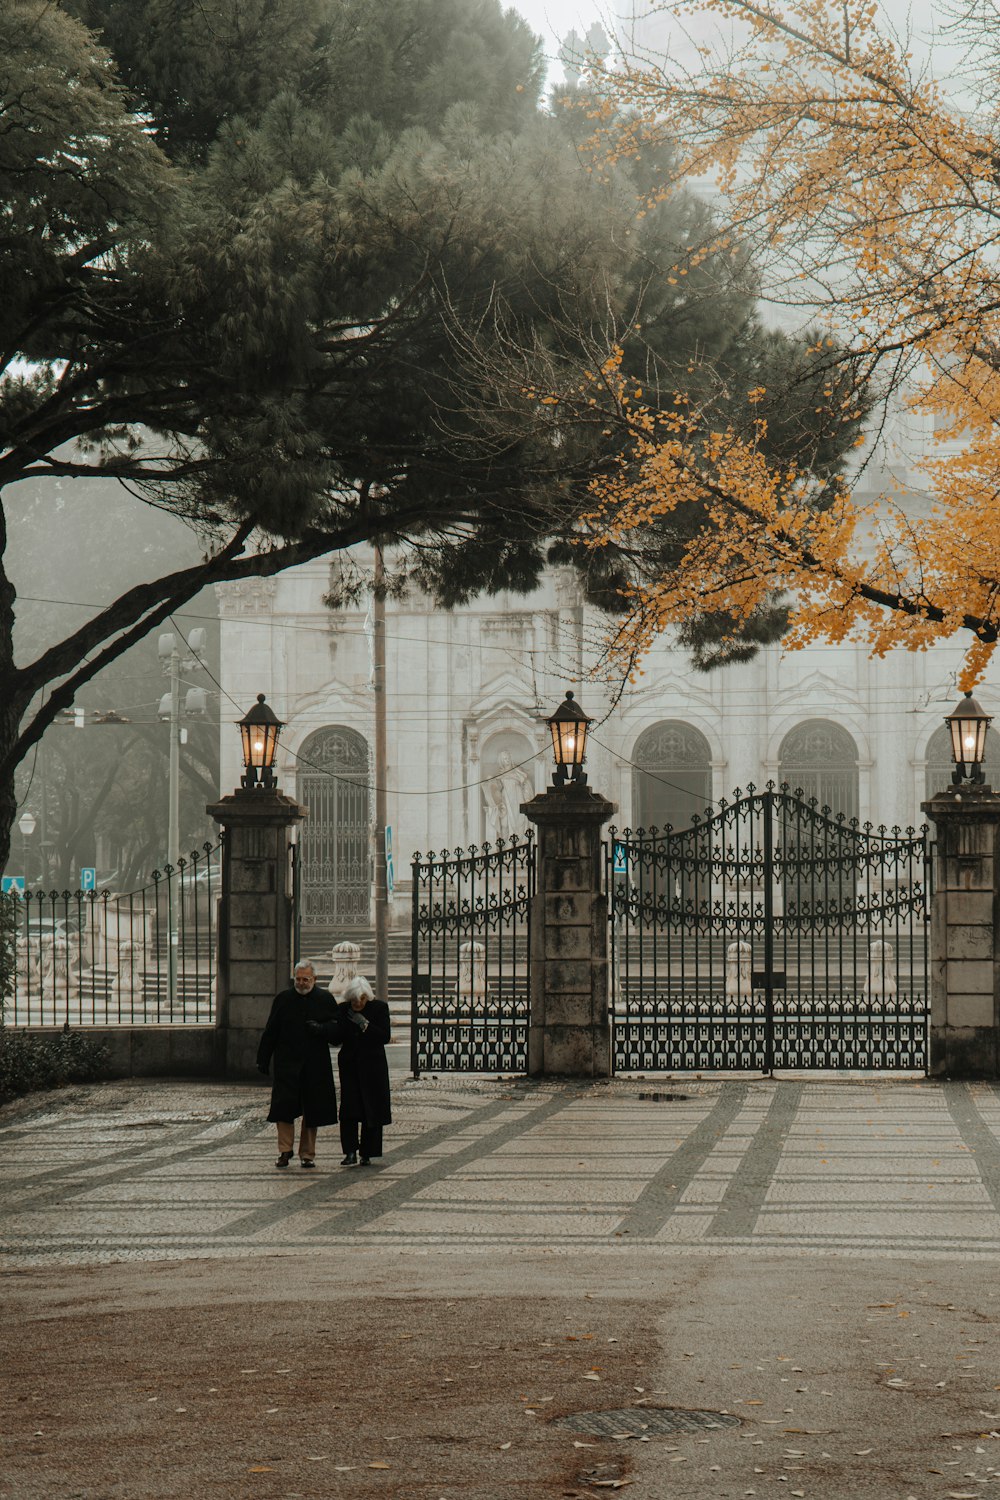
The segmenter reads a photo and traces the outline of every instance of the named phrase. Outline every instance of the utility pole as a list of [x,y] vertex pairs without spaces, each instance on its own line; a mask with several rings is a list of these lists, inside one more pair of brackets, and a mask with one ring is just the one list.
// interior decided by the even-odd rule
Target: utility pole
[[[160,701],[159,717],[169,722],[167,861],[168,870],[167,887],[167,998],[169,1013],[173,1017],[177,993],[178,949],[178,906],[181,898],[179,864],[179,814],[181,719],[180,698],[181,670],[190,671],[199,665],[205,649],[206,632],[200,629],[191,632],[188,646],[190,654],[182,656],[176,637],[170,631],[159,637],[158,650],[162,669],[169,679],[169,693]],[[189,704],[187,713],[200,711],[200,701],[198,711]]]
[[[180,677],[181,659],[175,637],[171,634],[161,637],[161,659],[169,680],[168,822],[167,831],[167,1000],[169,1016],[173,1017],[177,993],[178,945],[178,920],[174,884],[179,878],[178,868],[179,850],[179,789],[180,755],[179,723],[180,717]],[[169,652],[165,654],[163,648],[169,640]]]
[[372,617],[373,635],[372,681],[374,698],[375,728],[375,847],[374,851],[375,991],[377,999],[388,1001],[388,899],[386,845],[386,806],[387,756],[385,666],[385,602],[384,565],[381,544],[376,543],[375,550]]

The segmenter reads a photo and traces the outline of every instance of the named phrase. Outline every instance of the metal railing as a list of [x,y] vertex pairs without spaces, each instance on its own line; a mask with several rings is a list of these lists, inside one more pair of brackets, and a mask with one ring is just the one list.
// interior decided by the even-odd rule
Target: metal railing
[[414,1077],[423,1072],[481,1072],[514,1073],[526,1071],[530,966],[528,918],[535,887],[535,849],[532,839],[513,836],[480,846],[415,856],[412,866],[411,1065]]
[[29,890],[18,901],[13,992],[7,999],[3,1014],[9,1026],[46,1026],[214,1024],[217,962],[217,909],[221,888],[221,839],[151,873],[150,883],[134,893]]

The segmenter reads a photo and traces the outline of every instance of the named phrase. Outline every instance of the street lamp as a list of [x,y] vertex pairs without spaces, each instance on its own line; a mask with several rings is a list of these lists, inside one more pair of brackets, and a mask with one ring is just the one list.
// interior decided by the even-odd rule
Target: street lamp
[[22,860],[25,883],[27,886],[28,878],[28,868],[27,849],[28,841],[36,828],[36,819],[30,811],[24,811],[18,822],[18,826],[22,836]]
[[279,732],[284,726],[266,703],[264,694],[259,694],[255,705],[239,722],[242,741],[243,759],[246,772],[241,779],[241,786],[246,789],[274,790],[278,786],[273,770]]
[[992,719],[981,707],[969,691],[945,720],[950,732],[952,757],[955,763],[952,779],[953,784],[960,785],[964,778],[975,783],[983,783],[985,779],[983,768],[987,731]]
[[564,700],[552,715],[546,720],[551,732],[556,769],[553,775],[553,785],[558,787],[571,780],[579,788],[587,786],[587,777],[582,768],[585,757],[585,750],[588,727],[592,721],[575,700],[573,692],[568,689]]

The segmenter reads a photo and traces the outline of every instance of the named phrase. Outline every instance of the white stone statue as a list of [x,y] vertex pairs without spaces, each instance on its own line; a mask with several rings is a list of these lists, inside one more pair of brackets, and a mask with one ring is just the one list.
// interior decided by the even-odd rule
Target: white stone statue
[[131,987],[133,978],[135,954],[134,944],[129,940],[119,942],[117,956],[117,965],[115,983],[120,991],[125,992]]
[[470,939],[459,946],[459,972],[457,984],[457,994],[460,1001],[482,1000],[485,996],[487,987],[486,980],[486,953],[484,944]]
[[498,756],[498,770],[486,785],[486,809],[488,837],[494,841],[499,838],[507,839],[514,833],[524,832],[525,824],[519,805],[535,796],[533,783],[524,766],[512,766],[510,752],[501,749]]
[[750,943],[742,939],[731,942],[726,949],[726,969],[725,992],[726,997],[750,1000],[752,996],[752,952]]
[[339,998],[348,983],[357,976],[361,953],[360,945],[345,939],[333,947],[331,954],[333,962],[333,973],[328,986],[330,992]]
[[876,1008],[896,995],[896,962],[893,946],[888,940],[878,939],[870,942],[868,974],[864,986],[864,997]]

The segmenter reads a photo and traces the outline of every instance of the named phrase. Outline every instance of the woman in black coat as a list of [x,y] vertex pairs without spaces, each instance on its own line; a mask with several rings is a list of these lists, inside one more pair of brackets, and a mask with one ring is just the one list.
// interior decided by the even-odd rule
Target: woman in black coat
[[335,1021],[314,1026],[313,1030],[328,1041],[341,1043],[338,1061],[341,1092],[340,1111],[340,1136],[344,1155],[342,1166],[369,1165],[372,1158],[382,1157],[382,1128],[391,1122],[389,1075],[385,1047],[390,1041],[390,1015],[387,1003],[375,999],[370,983],[359,975],[345,987]]
[[[309,1028],[317,1022],[332,1021],[336,1026],[337,1006],[332,994],[317,987],[313,964],[303,961],[294,967],[293,986],[276,995],[258,1048],[257,1065],[260,1072],[267,1074],[273,1060],[273,1083],[268,1121],[277,1124],[278,1144],[277,1168],[286,1168],[294,1152],[294,1121],[301,1115],[299,1150],[301,1168],[314,1168],[317,1128],[338,1121],[337,1100],[328,1042]],[[330,1040],[339,1040],[339,1034],[330,1036]]]

